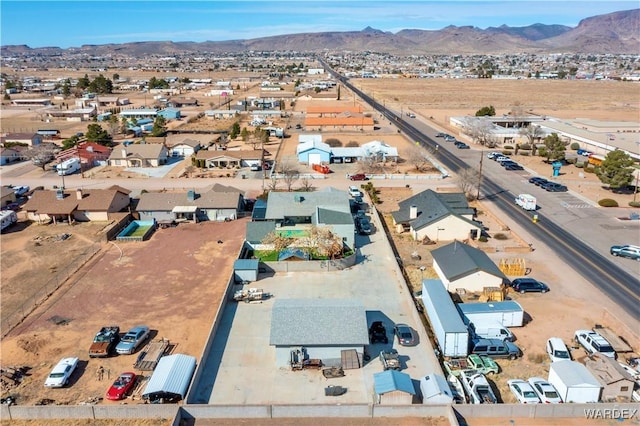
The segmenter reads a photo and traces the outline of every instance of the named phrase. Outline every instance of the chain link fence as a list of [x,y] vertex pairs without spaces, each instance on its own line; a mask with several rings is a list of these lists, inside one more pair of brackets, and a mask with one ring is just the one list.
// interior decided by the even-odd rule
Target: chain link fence
[[3,311],[0,317],[0,333],[3,338],[18,325],[41,304],[50,296],[68,279],[84,265],[101,249],[101,243],[95,243],[88,247],[65,267],[61,269],[43,285],[40,288],[34,289],[33,293],[25,299],[23,303],[16,309],[10,312]]

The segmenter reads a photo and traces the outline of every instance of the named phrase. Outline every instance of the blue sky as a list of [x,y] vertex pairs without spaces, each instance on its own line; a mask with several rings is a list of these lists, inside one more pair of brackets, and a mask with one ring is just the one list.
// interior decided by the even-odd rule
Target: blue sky
[[506,1],[462,1],[326,0],[321,2],[300,0],[282,1],[192,1],[170,0],[140,1],[46,1],[0,0],[0,45],[26,44],[32,47],[55,46],[65,48],[91,44],[122,43],[140,41],[213,41],[246,39],[286,34],[333,31],[359,31],[368,26],[385,31],[396,32],[402,29],[439,30],[449,25],[485,28],[504,24],[513,27],[525,26],[537,23],[565,25],[575,27],[581,19],[606,13],[639,8],[639,1],[514,0]]

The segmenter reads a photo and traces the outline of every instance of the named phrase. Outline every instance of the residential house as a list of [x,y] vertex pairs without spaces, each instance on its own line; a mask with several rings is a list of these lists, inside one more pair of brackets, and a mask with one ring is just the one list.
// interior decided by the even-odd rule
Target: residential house
[[48,116],[54,118],[64,118],[68,121],[89,121],[97,116],[97,108],[93,107],[81,108],[77,108],[70,110],[47,110]]
[[221,110],[207,110],[204,112],[206,118],[211,119],[228,119],[236,117],[240,113],[234,109],[229,110],[227,109],[223,109]]
[[411,377],[407,374],[394,370],[387,370],[373,375],[374,381],[375,403],[383,405],[411,405],[413,402],[413,398],[416,393]]
[[125,118],[129,120],[133,119],[133,118],[137,119],[141,119],[148,118],[155,119],[157,113],[157,109],[147,108],[140,108],[136,109],[131,109],[122,111],[118,114],[121,118]]
[[47,98],[40,98],[36,99],[32,98],[28,98],[26,99],[12,99],[11,104],[15,106],[48,106],[52,105],[51,99]]
[[185,157],[189,157],[194,154],[198,152],[202,147],[200,141],[192,139],[186,138],[181,141],[174,144],[169,147],[169,155],[176,157],[176,156]]
[[633,378],[615,359],[605,356],[600,353],[596,353],[585,360],[585,366],[589,371],[598,381],[602,386],[601,400],[605,401],[631,401],[632,394],[634,389],[635,382]]
[[217,184],[202,190],[193,190],[185,192],[150,192],[142,193],[136,209],[141,219],[146,221],[155,220],[160,223],[165,222],[172,222],[189,221],[193,222],[235,220],[244,210],[244,197],[241,191],[232,187]]
[[9,164],[23,159],[21,153],[17,150],[10,148],[0,148],[0,166]]
[[177,120],[181,118],[181,112],[179,109],[175,108],[165,108],[165,109],[158,111],[157,116],[161,116],[162,117],[166,120]]
[[469,206],[464,193],[438,193],[428,189],[399,202],[399,210],[392,212],[393,222],[397,232],[401,233],[408,231],[415,240],[421,241],[425,240],[436,241],[466,240],[473,235],[479,235],[482,230],[482,225],[474,220],[475,216],[475,210]]
[[351,354],[360,367],[359,361],[363,355],[365,347],[369,342],[367,328],[366,310],[360,301],[353,299],[296,299],[276,298],[272,308],[269,345],[275,347],[276,355],[276,368],[289,367],[292,357],[292,351],[296,351],[303,347],[305,352],[295,354],[300,362],[310,359],[320,359],[325,366],[341,366],[343,354]]
[[484,287],[499,287],[508,280],[495,263],[483,251],[458,241],[456,241],[431,251],[433,259],[433,267],[446,289],[451,292],[461,289],[471,292],[481,292]]
[[27,218],[38,223],[60,222],[87,221],[107,221],[111,219],[111,213],[126,211],[130,203],[129,190],[118,186],[113,186],[107,189],[78,189],[70,191],[58,190],[54,191],[48,190],[36,190],[22,209],[27,212]]
[[[264,220],[275,223],[275,231],[281,234],[302,239],[307,237],[312,227],[329,228],[332,233],[340,237],[343,242],[344,247],[353,249],[355,245],[355,226],[350,205],[350,198],[347,192],[330,187],[320,191],[310,192],[269,192]],[[247,224],[247,233],[254,233],[254,227],[258,226],[266,231],[266,225],[262,222],[251,222]],[[252,235],[252,240],[262,241],[266,233],[262,238],[256,233]]]
[[11,204],[16,202],[16,196],[13,188],[12,188],[5,186],[0,186],[0,207],[4,207]]
[[56,156],[56,161],[61,162],[70,158],[80,158],[83,171],[89,169],[97,165],[104,164],[105,165],[113,149],[93,142],[83,142],[74,147],[60,152]]
[[206,150],[201,150],[196,153],[196,161],[200,161],[204,162],[204,168],[209,169],[230,169],[250,166],[255,164],[260,165],[266,157],[270,156],[269,151],[257,149],[259,150],[216,151]]
[[108,165],[119,167],[157,167],[166,164],[168,159],[168,149],[162,144],[157,144],[135,144],[127,145],[121,144],[114,148],[108,160]]
[[4,145],[8,143],[14,143],[23,144],[28,146],[33,147],[37,146],[41,144],[43,139],[41,135],[37,133],[8,133],[1,137],[0,138],[0,144]]

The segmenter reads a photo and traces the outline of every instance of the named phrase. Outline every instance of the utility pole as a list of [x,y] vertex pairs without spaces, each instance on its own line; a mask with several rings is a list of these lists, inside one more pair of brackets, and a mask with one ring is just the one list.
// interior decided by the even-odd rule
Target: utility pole
[[482,148],[481,153],[481,155],[479,169],[479,178],[477,190],[477,195],[476,199],[479,200],[480,198],[480,190],[482,179],[482,171],[484,154],[484,150]]

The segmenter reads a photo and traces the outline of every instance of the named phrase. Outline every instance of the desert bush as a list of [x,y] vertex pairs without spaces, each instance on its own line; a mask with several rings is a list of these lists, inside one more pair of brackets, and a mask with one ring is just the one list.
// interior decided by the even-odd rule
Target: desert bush
[[485,235],[481,235],[478,239],[479,242],[487,242],[488,240],[487,236]]
[[603,207],[619,207],[619,206],[616,200],[605,198],[598,201],[598,204]]
[[640,201],[631,201],[627,204],[631,207],[640,208]]
[[543,363],[547,359],[547,355],[543,353],[539,353],[538,352],[534,353],[528,353],[527,356],[528,361],[539,364]]
[[509,145],[505,145],[504,144],[503,149],[509,150],[513,150],[514,148],[513,146]]
[[579,161],[581,162],[576,161],[576,163],[574,165],[575,167],[580,168],[584,168],[585,164],[585,162],[583,161]]
[[595,167],[592,167],[585,163],[584,168],[584,172],[587,173],[595,173]]
[[571,150],[578,151],[576,150],[580,149],[580,144],[576,142],[572,142],[574,143],[571,143],[570,148]]
[[531,155],[531,151],[529,150],[520,150],[519,153],[519,155],[524,156],[529,156]]
[[570,158],[565,160],[567,164],[573,164],[577,163],[577,159],[575,158]]
[[504,155],[508,156],[512,154],[512,151],[507,150],[503,150],[502,149],[501,154]]
[[520,149],[525,150],[531,150],[532,148],[531,144],[527,143],[523,143],[525,144],[520,144]]
[[329,139],[325,140],[325,143],[331,147],[342,147],[342,143],[339,139],[335,138],[327,138]]
[[505,234],[501,233],[496,233],[493,237],[494,239],[499,240],[507,240],[508,238],[509,237]]
[[352,141],[354,140],[350,141],[346,144],[346,147],[359,147],[359,145],[357,141]]

